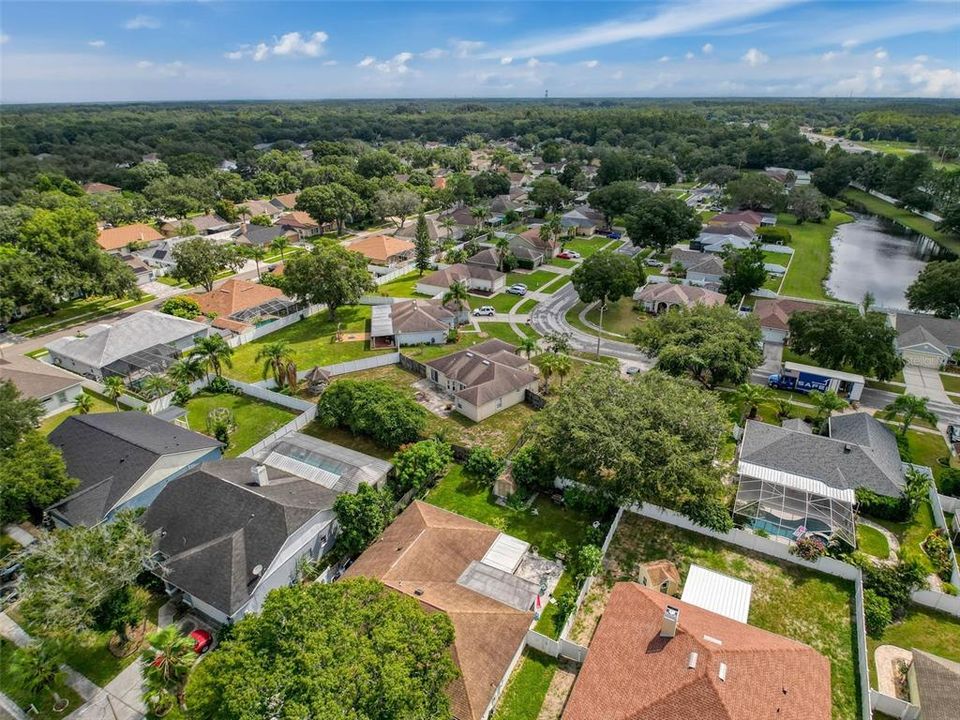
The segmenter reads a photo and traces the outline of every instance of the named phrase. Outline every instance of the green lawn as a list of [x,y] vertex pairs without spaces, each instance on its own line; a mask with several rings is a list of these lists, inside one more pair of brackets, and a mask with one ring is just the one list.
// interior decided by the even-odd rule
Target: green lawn
[[786,267],[791,259],[790,253],[782,252],[763,251],[764,257],[764,262],[769,263],[778,264]]
[[303,427],[300,432],[374,457],[389,460],[393,458],[393,451],[381,447],[371,440],[363,436],[350,434],[349,430],[338,428],[328,428],[315,421]]
[[61,679],[55,686],[54,691],[69,703],[63,711],[57,712],[53,709],[54,701],[52,692],[46,691],[36,694],[26,691],[17,681],[10,671],[12,665],[23,651],[10,641],[5,638],[0,638],[0,656],[2,656],[4,670],[0,674],[0,690],[26,712],[32,704],[39,712],[35,714],[30,712],[29,717],[45,720],[56,718],[62,718],[73,712],[83,704],[83,699]]
[[[626,337],[633,328],[647,321],[650,317],[647,313],[636,310],[632,297],[623,297],[615,303],[609,303],[603,314],[603,326],[604,331],[621,335]],[[586,319],[598,325],[600,324],[600,313],[599,306],[595,306],[585,315]]]
[[508,287],[516,283],[522,283],[526,285],[529,290],[536,290],[546,284],[556,279],[559,274],[545,270],[536,270],[530,273],[516,272],[512,272],[507,275],[506,286]]
[[[479,324],[481,331],[492,337],[497,338],[509,343],[516,344],[521,338],[513,329],[509,323],[505,322],[481,322]],[[528,327],[526,329],[529,335],[536,337],[535,331]]]
[[884,534],[869,526],[858,524],[856,527],[857,545],[859,550],[863,552],[878,558],[885,559],[889,558],[889,544]]
[[37,315],[12,323],[9,328],[11,332],[18,334],[42,334],[56,330],[76,322],[92,320],[100,316],[120,311],[153,300],[154,296],[145,294],[140,299],[120,299],[110,296],[95,296],[76,300],[63,304],[51,314]]
[[[692,562],[753,584],[749,624],[810,645],[830,660],[833,720],[853,720],[860,717],[860,691],[858,687],[854,611],[854,589],[852,583],[788,563],[781,563],[764,556],[691,532],[625,512],[605,560],[605,582],[595,584],[598,595],[617,580],[635,581],[637,564],[665,558],[675,563],[683,579]],[[592,621],[600,616],[594,609]]]
[[865,385],[867,387],[897,394],[904,394],[906,390],[905,386],[891,383],[869,380],[868,380]]
[[579,262],[575,260],[569,260],[561,258],[551,258],[547,263],[547,264],[565,268],[570,268],[575,267]]
[[[596,337],[597,333],[596,329],[587,325],[579,319],[579,314],[585,307],[585,303],[578,302],[565,314],[565,318],[568,323],[586,333]],[[604,322],[605,331],[601,334],[604,338],[623,342],[624,338],[610,332],[610,327],[607,322],[607,313],[605,313]],[[599,313],[597,310],[596,316],[598,320]]]
[[261,401],[246,395],[222,394],[213,394],[201,392],[189,400],[186,406],[190,428],[201,433],[207,433],[206,423],[209,412],[216,408],[227,408],[232,412],[236,427],[231,434],[229,446],[223,455],[234,458],[295,418],[296,413],[286,408]]
[[382,285],[378,286],[376,293],[384,296],[410,298],[419,296],[414,290],[421,277],[419,271],[414,271]]
[[[550,602],[546,606],[542,612],[540,618],[537,622],[534,629],[538,632],[546,636],[557,640],[559,636],[559,631],[555,624],[554,619],[558,612],[556,603]],[[574,588],[574,583],[572,575],[568,572],[564,572],[561,576],[552,594],[553,598],[558,598]]]
[[[41,434],[48,435],[69,417],[78,414],[76,410],[69,407],[66,410],[42,420],[38,429]],[[98,413],[115,412],[117,409],[114,403],[99,395],[85,388],[83,392],[92,398],[92,406],[91,413]]]
[[778,214],[778,225],[787,227],[792,235],[791,246],[794,252],[789,271],[785,278],[781,293],[788,296],[821,300],[830,299],[824,288],[824,283],[829,274],[831,258],[831,245],[830,240],[837,226],[853,220],[852,216],[833,210],[828,218],[820,223],[805,223],[797,225],[794,216],[786,213]]
[[471,308],[475,309],[487,305],[494,307],[497,313],[509,313],[516,305],[521,304],[524,300],[524,296],[510,294],[505,292],[502,292],[490,297],[486,297],[471,295],[469,299]]
[[853,188],[848,188],[842,193],[843,198],[864,208],[869,212],[892,220],[934,240],[942,246],[956,254],[960,254],[960,241],[936,229],[936,224],[906,209],[898,207],[872,195]]
[[256,361],[256,354],[266,344],[286,339],[290,344],[293,358],[299,370],[307,370],[317,365],[324,366],[376,355],[387,351],[369,351],[367,341],[336,342],[336,333],[338,322],[344,333],[367,333],[371,311],[370,306],[348,306],[338,309],[336,321],[330,321],[327,313],[322,311],[280,330],[237,348],[233,355],[233,367],[225,370],[227,376],[249,382],[255,382],[263,379],[262,362]]
[[945,468],[938,460],[943,459],[951,459],[950,450],[942,436],[938,433],[923,432],[913,429],[909,429],[906,436],[908,448],[908,453],[902,453],[904,460],[915,464],[928,466],[933,470],[934,476],[937,479]]
[[874,652],[879,645],[889,644],[906,649],[916,648],[960,663],[960,619],[912,604],[908,613],[903,621],[888,625],[880,640],[867,636],[871,685],[876,688],[877,679],[874,660]]
[[945,390],[948,392],[960,393],[960,375],[948,373],[940,373],[940,377]]
[[920,507],[913,521],[909,523],[900,523],[882,519],[870,518],[875,522],[893,532],[897,537],[901,545],[900,554],[901,559],[913,558],[920,562],[927,574],[934,573],[933,565],[923,550],[920,545],[934,528],[935,524],[932,507],[926,500]]
[[588,257],[598,251],[612,241],[609,238],[597,236],[589,238],[577,238],[564,243],[564,249],[576,251],[584,258]]
[[527,314],[531,313],[538,303],[538,301],[532,299],[528,299],[523,302],[516,310],[516,314]]
[[534,545],[541,554],[552,557],[558,542],[564,540],[572,549],[584,544],[591,526],[592,518],[557,505],[541,494],[533,504],[540,514],[534,515],[528,510],[515,510],[497,505],[489,487],[478,484],[464,475],[460,465],[453,465],[447,476],[436,485],[426,496],[427,502],[494,527]]
[[532,649],[527,649],[518,664],[493,715],[493,720],[536,720],[554,675],[558,667],[558,660]]

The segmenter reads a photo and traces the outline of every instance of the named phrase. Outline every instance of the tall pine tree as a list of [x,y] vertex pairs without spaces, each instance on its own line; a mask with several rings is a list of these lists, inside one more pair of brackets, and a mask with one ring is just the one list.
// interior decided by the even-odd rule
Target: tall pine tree
[[431,265],[431,244],[424,214],[421,212],[418,216],[415,238],[415,263],[421,277],[425,270],[429,269]]

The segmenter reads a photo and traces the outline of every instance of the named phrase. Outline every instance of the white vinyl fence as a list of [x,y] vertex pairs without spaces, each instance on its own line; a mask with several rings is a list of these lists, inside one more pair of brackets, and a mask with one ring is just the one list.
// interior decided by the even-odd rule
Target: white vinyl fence
[[400,352],[388,353],[332,365],[322,368],[334,376],[376,368],[399,363],[400,359]]
[[304,412],[315,408],[315,403],[295,397],[276,392],[255,384],[251,384],[229,378],[225,378],[231,385],[239,389],[243,394],[299,412]]
[[[928,493],[933,512],[936,525],[945,531],[946,535],[949,541],[950,535],[949,529],[940,501],[940,496],[932,479],[932,472],[931,475],[931,481],[928,487]],[[958,569],[957,558],[951,541],[948,545],[952,566],[950,582],[955,587],[960,587],[960,569]]]
[[956,513],[960,512],[960,498],[939,494],[938,499],[941,508],[944,512],[956,514]]
[[279,429],[243,453],[240,457],[246,457],[253,458],[275,443],[284,436],[292,432],[299,431],[311,423],[315,418],[317,410],[313,405],[309,410],[307,410]]
[[916,720],[919,718],[920,708],[908,702],[881,693],[872,689],[870,691],[870,702],[873,709],[886,715],[903,720]]
[[[899,206],[901,201],[891,196],[879,192],[875,190],[867,190],[862,184],[856,183],[849,183],[854,187],[873,196],[892,204]],[[911,211],[915,214],[937,223],[942,222],[942,217],[932,212],[927,212]]]
[[311,305],[295,313],[275,320],[253,328],[237,335],[230,337],[226,341],[231,347],[235,348],[294,324],[325,309],[326,305]]

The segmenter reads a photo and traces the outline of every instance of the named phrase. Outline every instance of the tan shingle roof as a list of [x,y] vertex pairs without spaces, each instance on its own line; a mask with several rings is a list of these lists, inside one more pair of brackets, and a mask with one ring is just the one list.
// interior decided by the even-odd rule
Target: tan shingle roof
[[85,193],[89,194],[112,193],[119,192],[120,188],[109,184],[97,182],[90,182],[92,183],[87,183],[82,186]]
[[444,375],[467,386],[454,395],[475,406],[479,406],[514,391],[522,389],[537,381],[537,375],[527,370],[528,363],[515,353],[516,347],[497,339],[493,339],[464,350],[427,362],[428,366],[436,369]]
[[210,292],[186,296],[197,301],[200,306],[201,312],[205,314],[210,313],[226,317],[240,311],[256,307],[270,300],[284,297],[283,292],[277,288],[240,279],[230,279]]
[[638,301],[661,302],[679,304],[689,307],[699,304],[710,306],[715,306],[724,304],[726,300],[726,295],[702,288],[693,286],[669,283],[657,283],[644,286],[633,298]]
[[163,235],[151,226],[141,223],[100,230],[97,242],[101,248],[108,251],[115,250],[125,247],[132,242],[155,242],[163,239]]
[[49,397],[62,390],[81,384],[82,378],[36,360],[30,360],[25,357],[12,354],[10,358],[5,360],[0,359],[0,382],[11,381],[23,396],[31,398],[42,399]]
[[495,282],[506,275],[492,268],[474,264],[462,264],[458,263],[426,276],[420,281],[423,285],[434,287],[448,287],[456,282],[472,279],[482,279]]
[[798,312],[816,311],[825,307],[814,303],[788,299],[759,299],[754,306],[754,312],[760,323],[761,327],[787,331],[789,320],[793,313]]
[[[725,617],[633,583],[618,583],[614,588],[564,712],[563,720],[831,720],[830,662],[809,646]],[[680,609],[678,628],[674,638],[659,637],[666,605]],[[697,653],[695,668],[690,668],[691,653]],[[719,679],[721,665],[725,666],[725,679]]]
[[279,195],[273,198],[274,204],[278,204],[291,211],[295,207],[299,193],[299,192],[286,193],[288,194]]
[[416,247],[413,243],[407,240],[390,236],[374,235],[346,245],[348,250],[362,254],[370,260],[376,262],[385,262],[396,256],[413,251]]

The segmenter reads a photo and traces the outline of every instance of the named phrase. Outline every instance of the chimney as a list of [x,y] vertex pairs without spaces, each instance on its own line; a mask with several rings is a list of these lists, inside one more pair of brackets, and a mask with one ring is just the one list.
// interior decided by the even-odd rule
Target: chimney
[[676,634],[678,624],[680,609],[669,605],[665,607],[660,634],[661,638],[673,638]]
[[254,484],[261,487],[269,485],[269,482],[266,465],[258,464],[251,468]]

